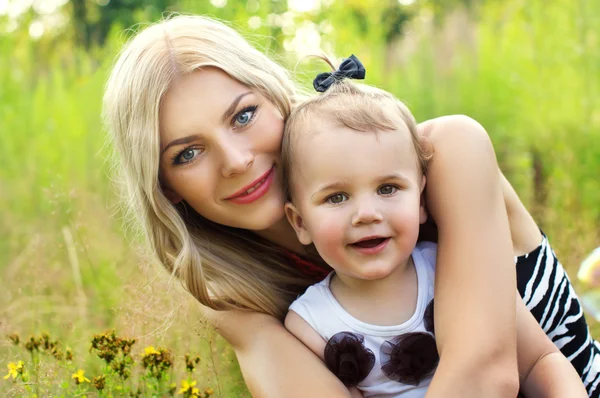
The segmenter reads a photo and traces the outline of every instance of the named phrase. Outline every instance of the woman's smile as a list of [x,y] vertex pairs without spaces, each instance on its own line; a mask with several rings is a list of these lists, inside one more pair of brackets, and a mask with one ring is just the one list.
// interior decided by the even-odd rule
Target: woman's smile
[[246,204],[254,202],[264,196],[268,191],[274,179],[274,165],[266,173],[250,184],[241,189],[237,192],[226,199],[234,203],[241,204]]

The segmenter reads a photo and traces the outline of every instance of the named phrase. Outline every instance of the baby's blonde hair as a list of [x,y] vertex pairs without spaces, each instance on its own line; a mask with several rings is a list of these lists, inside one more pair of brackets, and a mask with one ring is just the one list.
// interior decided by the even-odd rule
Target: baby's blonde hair
[[138,220],[155,256],[170,271],[180,277],[185,287],[203,304],[215,309],[249,309],[282,317],[292,299],[310,283],[289,265],[289,259],[283,251],[249,231],[232,228],[211,222],[186,207],[185,203],[175,206],[164,196],[159,179],[160,140],[159,111],[162,99],[175,80],[204,67],[217,67],[241,83],[257,91],[274,104],[286,119],[296,98],[294,86],[286,70],[254,48],[239,33],[222,23],[202,16],[173,16],[148,27],[139,32],[125,45],[111,71],[104,94],[104,118],[120,160],[119,170],[125,187],[126,203]]
[[[404,123],[409,130],[422,174],[426,174],[427,162],[432,157],[423,144],[423,138],[419,136],[415,119],[405,104],[390,93],[372,86],[352,83],[346,79],[334,82],[324,93],[315,95],[301,103],[293,110],[287,120],[282,143],[282,163],[284,187],[288,200],[292,199],[293,172],[295,159],[295,153],[294,149],[300,139],[316,131],[323,131],[321,127],[324,122],[349,128],[353,130],[364,132],[395,131],[400,128],[399,123]],[[327,57],[322,58],[333,68],[333,64]]]

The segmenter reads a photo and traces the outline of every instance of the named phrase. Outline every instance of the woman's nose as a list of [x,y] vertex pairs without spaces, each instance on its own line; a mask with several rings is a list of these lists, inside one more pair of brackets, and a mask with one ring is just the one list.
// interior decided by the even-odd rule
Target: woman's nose
[[352,221],[352,226],[359,226],[359,225],[372,223],[381,222],[383,218],[380,210],[374,202],[373,200],[367,199],[362,200],[358,201],[356,210],[353,216]]
[[246,172],[252,164],[254,160],[254,155],[250,149],[242,145],[236,145],[232,143],[223,147],[222,150],[223,156],[221,170],[223,177],[230,178],[236,175]]

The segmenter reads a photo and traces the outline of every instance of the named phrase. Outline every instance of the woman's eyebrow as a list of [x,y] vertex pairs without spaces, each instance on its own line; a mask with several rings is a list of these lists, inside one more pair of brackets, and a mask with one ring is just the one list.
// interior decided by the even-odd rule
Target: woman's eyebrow
[[168,144],[165,147],[161,152],[161,156],[171,147],[177,145],[181,145],[185,144],[190,143],[200,138],[200,136],[198,135],[191,135],[185,137],[179,138],[172,141]]
[[232,116],[235,111],[236,108],[241,100],[246,96],[253,93],[251,92],[253,91],[248,91],[237,96],[224,113],[222,117],[222,121],[224,122],[231,116]]

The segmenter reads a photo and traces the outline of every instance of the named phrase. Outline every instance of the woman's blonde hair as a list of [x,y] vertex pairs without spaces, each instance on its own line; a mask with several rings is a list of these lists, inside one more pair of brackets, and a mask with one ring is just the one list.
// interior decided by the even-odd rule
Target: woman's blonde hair
[[[425,174],[431,154],[418,133],[416,120],[406,105],[392,94],[384,90],[371,86],[353,83],[346,79],[334,82],[324,93],[315,95],[298,104],[287,119],[283,138],[281,159],[284,188],[288,200],[292,200],[292,192],[291,188],[293,181],[294,147],[299,139],[307,136],[312,132],[321,130],[321,125],[327,122],[362,132],[397,131],[400,123],[404,123],[409,131],[416,154],[420,171]],[[335,70],[334,64],[329,57],[322,55],[317,57],[328,63],[331,68]]]
[[282,250],[251,232],[219,225],[203,218],[183,203],[175,206],[164,196],[159,179],[160,138],[159,123],[159,111],[162,99],[174,80],[204,67],[218,68],[248,87],[256,90],[275,105],[286,119],[289,114],[295,98],[294,85],[285,69],[254,48],[236,31],[222,23],[206,17],[176,15],[141,30],[125,46],[116,60],[107,83],[104,98],[104,118],[121,163],[118,167],[124,184],[128,207],[138,219],[153,253],[166,268],[181,279],[184,285],[201,303],[214,309],[249,309],[283,317],[290,301],[310,283],[289,265],[290,260]]

